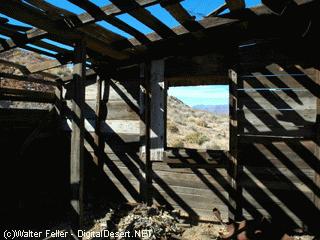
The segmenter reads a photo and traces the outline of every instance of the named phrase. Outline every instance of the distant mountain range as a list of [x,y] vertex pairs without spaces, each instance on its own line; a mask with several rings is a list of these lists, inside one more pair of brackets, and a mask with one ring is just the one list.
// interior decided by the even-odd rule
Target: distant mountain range
[[229,105],[196,105],[192,107],[193,109],[205,111],[221,115],[224,115],[229,113]]

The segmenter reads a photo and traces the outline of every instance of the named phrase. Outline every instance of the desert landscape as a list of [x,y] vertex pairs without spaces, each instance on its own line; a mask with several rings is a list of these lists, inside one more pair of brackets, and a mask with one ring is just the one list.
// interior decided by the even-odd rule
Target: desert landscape
[[187,105],[175,97],[171,96],[168,96],[167,103],[167,147],[182,148],[204,149],[215,150],[228,150],[229,146],[229,118],[227,112],[215,109],[211,112],[209,106],[194,106],[193,108]]

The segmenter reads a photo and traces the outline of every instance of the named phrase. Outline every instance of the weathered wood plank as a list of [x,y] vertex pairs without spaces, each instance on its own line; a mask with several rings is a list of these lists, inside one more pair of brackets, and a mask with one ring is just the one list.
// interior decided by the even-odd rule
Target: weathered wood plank
[[245,0],[226,0],[227,7],[228,7],[231,12],[236,11],[242,9],[246,8],[245,7]]
[[239,98],[239,108],[244,109],[246,108],[251,110],[254,109],[277,109],[281,110],[290,109],[296,110],[307,109],[315,109],[316,103],[316,99],[311,92],[304,89],[298,89],[294,90],[290,89],[286,90],[268,89],[264,90],[259,90],[255,89],[255,90],[246,91],[238,90]]
[[223,151],[206,151],[194,149],[167,149],[165,152],[165,157],[164,162],[173,165],[177,164],[181,164],[181,166],[185,165],[187,167],[192,167],[192,165],[196,166],[198,164],[200,168],[201,166],[202,165],[206,165],[211,164],[217,167],[219,165],[223,166],[223,164],[226,164],[227,153]]
[[267,109],[253,110],[247,108],[242,110],[238,110],[239,121],[248,121],[253,123],[260,122],[260,121],[266,124],[270,124],[275,123],[275,124],[283,122],[291,123],[299,126],[310,123],[314,123],[316,119],[316,109],[305,109],[293,110],[291,109],[287,110]]
[[9,79],[11,79],[19,81],[29,82],[46,85],[54,86],[58,86],[58,82],[54,81],[49,81],[42,79],[37,78],[29,76],[18,75],[5,73],[0,73],[0,82],[5,79],[2,78]]
[[87,0],[78,1],[76,0],[68,0],[71,2],[75,4],[85,10],[92,16],[93,16],[96,21],[104,20],[105,21],[126,32],[130,34],[138,40],[143,44],[148,43],[149,39],[142,33],[128,24],[118,18],[115,17],[111,15],[107,15],[103,10],[93,3]]
[[[100,128],[101,126],[101,132],[105,133],[126,134],[139,135],[140,131],[139,125],[140,127],[139,121],[133,120],[107,120],[103,122],[102,122]],[[95,130],[95,119],[85,119],[85,123],[84,121],[86,131],[90,132],[94,132]],[[63,130],[68,131],[72,130],[72,126],[71,122],[68,118],[67,120],[63,121],[62,126]]]
[[138,3],[134,0],[111,0],[112,3],[116,6],[123,11],[125,11],[152,29],[163,38],[171,37],[175,36],[174,32],[167,26],[159,20],[152,15],[147,9],[141,7],[140,8]]
[[266,75],[258,73],[253,73],[251,76],[249,75],[241,78],[239,85],[240,85],[240,88],[247,89],[268,89],[270,88],[282,90],[289,89],[304,89],[313,92],[314,87],[316,90],[319,86],[316,85],[312,78],[304,74],[294,74],[290,75],[285,73],[276,75],[272,73],[270,75]]
[[239,121],[239,133],[242,134],[263,135],[280,136],[291,136],[310,137],[314,136],[314,131],[313,131],[315,119],[315,110],[297,110],[299,111],[291,110],[252,110],[246,109],[238,111]]
[[315,141],[297,140],[294,142],[285,142],[280,140],[277,142],[266,141],[265,143],[258,143],[260,142],[252,143],[240,144],[240,154],[242,158],[243,164],[247,166],[267,167],[267,163],[277,168],[280,168],[286,166],[286,162],[288,164],[292,163],[301,169],[305,169],[312,168],[316,167],[314,151],[316,146],[314,142]]
[[175,3],[172,3],[162,2],[161,5],[163,7],[176,19],[179,23],[189,31],[192,32],[198,31],[203,29],[203,28],[196,20],[195,22],[195,17],[190,15],[187,10],[183,8],[183,7],[179,2]]
[[[103,104],[103,107],[107,107],[108,111],[107,110],[106,120],[138,120],[140,119],[138,113],[133,109],[127,103],[123,101],[110,101],[106,104]],[[95,118],[96,114],[94,111],[96,107],[96,102],[93,100],[88,100],[90,101],[86,101],[86,104],[84,110],[84,114],[85,118],[89,120]],[[71,108],[71,101],[68,100],[67,103],[68,108]]]
[[34,91],[17,89],[7,88],[0,88],[0,95],[2,100],[20,101],[31,102],[38,102],[53,103],[56,101],[56,97],[54,93],[46,92]]
[[164,71],[165,67],[164,64],[164,60],[152,61],[151,65],[150,81],[150,126],[150,137],[152,140],[150,144],[150,155],[151,161],[162,161],[164,152],[164,142],[165,142],[164,138],[165,132],[164,125],[165,117],[164,113],[165,101],[165,88]]
[[[81,39],[81,35],[84,34],[87,36],[88,47],[97,53],[108,56],[112,58],[119,59],[123,59],[126,55],[107,46],[105,42],[100,39],[104,39],[107,42],[106,38],[102,37],[94,30],[90,33],[86,32],[87,27],[85,26],[83,31],[66,31],[62,29],[67,29],[65,22],[63,27],[59,26],[53,21],[51,21],[50,17],[42,12],[41,10],[33,7],[24,3],[17,1],[7,1],[2,4],[0,11],[5,14],[7,14],[14,18],[40,28],[44,30],[43,34],[46,34],[46,32],[50,32],[51,34],[49,37],[53,40],[63,41],[68,43],[73,40]],[[92,25],[91,29],[98,28]],[[104,29],[104,33],[108,33],[108,31]],[[52,36],[54,35],[59,37],[58,39]],[[13,8],[16,11],[12,11]]]

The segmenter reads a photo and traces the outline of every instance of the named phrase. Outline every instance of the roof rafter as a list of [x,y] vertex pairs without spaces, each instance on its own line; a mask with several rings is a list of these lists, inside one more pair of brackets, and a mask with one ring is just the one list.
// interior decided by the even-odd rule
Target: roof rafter
[[[98,30],[97,26],[91,27],[92,33],[85,31],[84,32],[78,31],[70,31],[66,25],[60,25],[56,22],[51,20],[45,13],[38,9],[29,5],[23,3],[17,0],[3,0],[0,4],[0,12],[16,19],[27,23],[33,26],[39,27],[45,31],[43,32],[50,32],[50,36],[52,39],[69,43],[82,38],[86,38],[87,46],[92,50],[115,59],[123,59],[127,55],[116,50],[111,48],[105,41],[106,39],[104,34],[108,31],[97,33],[99,34],[93,35],[97,32],[94,29]],[[13,8],[16,11],[12,11]],[[64,21],[63,17],[61,20]],[[54,36],[52,38],[51,34]]]
[[170,28],[155,17],[146,9],[142,7],[134,0],[110,0],[113,4],[123,11],[127,12],[129,14],[150,28],[156,32],[159,36],[163,38],[173,37],[176,35],[175,34]]
[[69,1],[83,9],[87,11],[90,15],[94,17],[95,21],[98,21],[103,20],[126,32],[130,34],[138,40],[143,44],[148,43],[149,39],[142,33],[128,24],[119,19],[114,16],[110,15],[107,15],[103,10],[93,3],[87,0],[67,0]]

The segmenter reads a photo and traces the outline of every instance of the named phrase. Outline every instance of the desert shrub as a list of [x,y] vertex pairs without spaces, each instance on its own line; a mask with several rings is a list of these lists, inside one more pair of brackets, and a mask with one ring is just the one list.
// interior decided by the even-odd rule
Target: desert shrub
[[197,118],[190,116],[192,117],[189,117],[187,118],[188,122],[196,122],[197,120]]
[[173,123],[168,123],[168,126],[167,127],[170,132],[174,133],[178,133],[179,132],[179,128]]
[[220,147],[217,143],[211,142],[207,142],[205,146],[206,149],[215,150],[221,150],[221,145]]
[[203,133],[195,132],[190,134],[189,134],[185,137],[185,141],[189,143],[191,143],[201,145],[205,142],[210,140],[207,136],[202,134]]
[[208,127],[208,125],[206,121],[202,119],[198,119],[196,122],[197,125],[201,127]]
[[184,146],[184,142],[180,139],[174,139],[170,145],[171,145],[171,147],[179,148],[183,148]]

